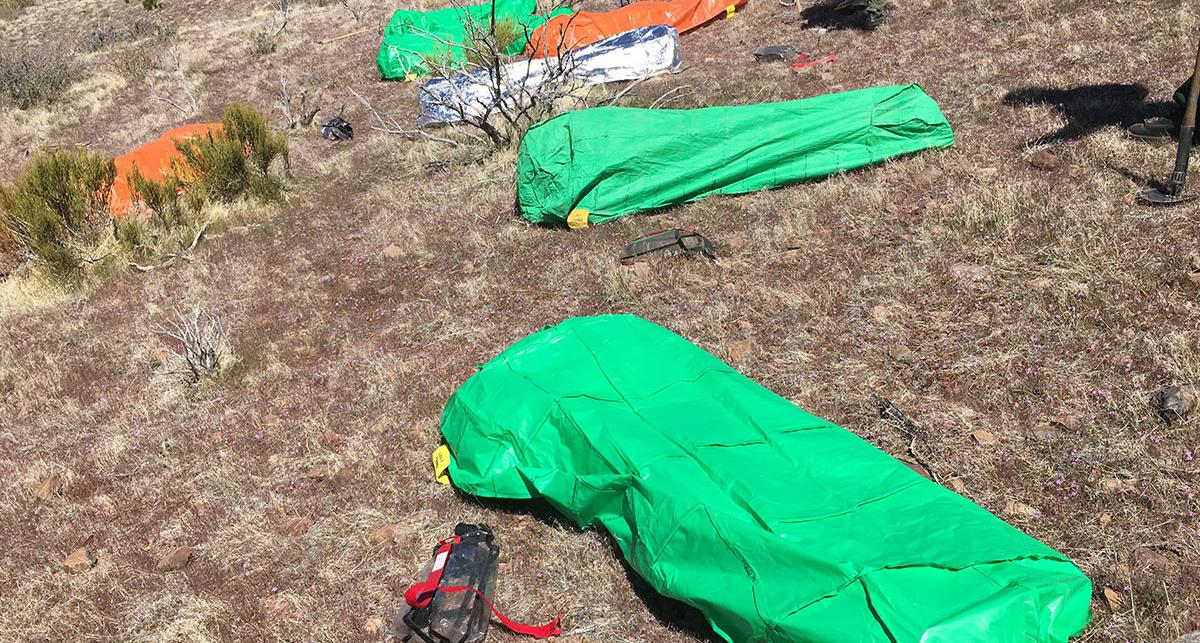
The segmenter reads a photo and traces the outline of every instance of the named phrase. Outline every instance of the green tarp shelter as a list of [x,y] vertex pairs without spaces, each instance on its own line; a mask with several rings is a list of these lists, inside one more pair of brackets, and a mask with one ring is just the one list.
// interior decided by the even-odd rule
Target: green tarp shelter
[[521,340],[482,366],[448,401],[441,430],[452,454],[451,479],[456,488],[483,497],[517,499],[544,498],[580,526],[601,525],[612,535],[629,565],[659,592],[699,608],[722,638],[736,643],[899,642],[947,643],[1060,642],[1079,632],[1089,620],[1090,582],[1067,558],[962,497],[921,476],[852,433],[796,407],[670,331],[633,315],[573,318]]
[[516,174],[518,204],[523,217],[533,222],[565,222],[570,217],[572,227],[602,222],[632,213],[698,200],[713,194],[736,194],[781,186],[860,167],[904,154],[953,144],[953,132],[935,102],[917,85],[865,89],[787,102],[682,110],[605,107],[569,112],[532,127],[520,144]]
[[[451,44],[461,44],[467,42],[467,24],[488,25],[491,15],[491,3],[460,7],[452,7],[431,11],[396,10],[387,25],[377,58],[377,64],[383,79],[408,79],[428,75],[434,70],[428,69],[425,60],[446,56],[450,66],[461,68],[465,65],[466,58],[464,50]],[[509,21],[515,26],[515,38],[503,53],[510,55],[519,54],[525,50],[528,36],[550,17],[565,13],[570,13],[570,9],[561,9],[546,15],[533,15],[537,8],[537,0],[496,0],[495,9],[497,23]]]

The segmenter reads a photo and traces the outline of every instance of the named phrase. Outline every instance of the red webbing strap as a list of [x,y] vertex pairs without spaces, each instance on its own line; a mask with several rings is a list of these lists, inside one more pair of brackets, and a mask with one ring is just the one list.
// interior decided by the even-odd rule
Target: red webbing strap
[[512,620],[497,609],[488,598],[476,588],[469,586],[452,586],[437,588],[441,591],[448,592],[455,592],[468,591],[472,592],[488,606],[493,614],[504,626],[514,633],[531,636],[538,639],[543,639],[560,634],[561,630],[559,625],[563,615],[559,614],[551,622],[538,626],[520,623]]
[[415,584],[406,590],[404,595],[406,603],[415,609],[429,605],[437,591],[452,592],[471,591],[488,606],[491,611],[504,626],[515,633],[542,639],[562,633],[559,625],[562,618],[561,613],[550,622],[539,626],[520,623],[512,620],[498,610],[486,596],[476,588],[468,586],[453,586],[443,587],[439,586],[448,557],[453,546],[462,540],[456,536],[443,541],[435,553],[435,559],[428,578]]

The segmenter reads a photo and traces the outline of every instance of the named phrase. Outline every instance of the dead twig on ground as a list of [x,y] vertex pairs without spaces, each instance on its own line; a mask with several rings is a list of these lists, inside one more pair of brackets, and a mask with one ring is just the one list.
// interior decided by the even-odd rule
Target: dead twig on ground
[[386,120],[366,99],[353,89],[348,86],[345,88],[369,111],[373,114],[380,126],[373,126],[372,130],[403,136],[407,138],[415,138],[419,137],[429,140],[443,143],[458,147],[458,142],[452,140],[434,136],[420,129],[406,129],[389,116]]
[[677,99],[681,97],[676,95],[677,93],[681,93],[685,90],[690,89],[691,85],[680,85],[665,92],[649,106],[650,109],[654,109],[658,108],[660,104],[664,104]]

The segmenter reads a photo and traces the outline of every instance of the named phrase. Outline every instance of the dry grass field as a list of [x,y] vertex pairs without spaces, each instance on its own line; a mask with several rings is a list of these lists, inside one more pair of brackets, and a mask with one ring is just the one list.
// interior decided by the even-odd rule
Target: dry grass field
[[[1168,173],[1175,148],[1130,142],[1119,126],[1169,110],[1170,91],[1187,75],[1200,28],[1196,6],[1177,0],[898,0],[892,20],[876,32],[834,28],[820,42],[841,60],[798,73],[784,65],[753,62],[752,49],[782,42],[812,48],[829,9],[763,0],[683,37],[684,71],[639,84],[622,101],[643,106],[678,85],[676,108],[792,99],[875,85],[919,83],[939,102],[958,135],[955,147],[784,189],[705,201],[578,231],[527,225],[512,213],[514,152],[413,140],[375,130],[351,89],[405,124],[416,118],[416,86],[377,80],[375,31],[322,46],[317,40],[381,24],[396,6],[358,1],[360,22],[339,2],[296,1],[272,51],[256,51],[255,37],[276,20],[269,1],[165,0],[159,12],[116,0],[39,0],[28,8],[0,2],[0,49],[71,56],[82,70],[58,102],[0,113],[0,181],[14,179],[33,151],[62,145],[117,155],[183,121],[217,119],[231,100],[254,104],[282,126],[277,96],[281,77],[330,116],[341,110],[356,127],[355,140],[334,144],[309,127],[289,130],[294,178],[281,205],[227,205],[188,260],[148,272],[120,270],[64,291],[0,254],[0,485],[0,639],[18,641],[377,640],[434,543],[461,521],[485,521],[496,530],[502,550],[498,599],[510,614],[534,620],[563,611],[565,639],[581,643],[717,641],[696,611],[657,596],[624,567],[604,533],[566,525],[545,507],[481,502],[434,483],[429,463],[444,402],[480,363],[532,331],[574,315],[631,311],[676,331],[774,391],[906,460],[915,450],[936,479],[1071,557],[1096,585],[1092,622],[1082,641],[1170,641],[1200,627],[1200,419],[1163,422],[1149,403],[1155,389],[1200,380],[1200,204],[1152,210],[1132,200],[1150,177]],[[222,315],[236,363],[195,386],[168,372],[174,345],[154,329],[193,304]],[[622,244],[644,231],[694,224],[717,243],[718,263],[667,257],[628,267],[615,261]],[[869,403],[875,394],[890,399],[922,429],[912,444]],[[197,95],[200,115],[185,115],[157,97],[181,101],[180,69]],[[64,559],[85,546],[99,561],[81,574],[64,569]],[[518,641],[495,627],[489,641]],[[159,569],[173,552],[181,569]]]

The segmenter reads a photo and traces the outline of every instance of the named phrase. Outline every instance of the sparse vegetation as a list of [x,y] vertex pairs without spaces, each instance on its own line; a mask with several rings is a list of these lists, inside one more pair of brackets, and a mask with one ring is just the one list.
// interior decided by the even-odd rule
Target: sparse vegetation
[[[132,215],[100,226],[97,252],[75,244],[87,287],[105,267],[123,273],[97,287],[64,290],[40,278],[48,267],[0,231],[0,358],[0,465],[8,476],[0,502],[0,530],[13,545],[0,552],[0,639],[21,641],[130,640],[375,640],[435,544],[457,521],[489,523],[502,549],[498,603],[517,618],[565,612],[563,643],[699,643],[719,639],[694,611],[645,590],[625,569],[603,530],[577,530],[548,509],[474,501],[429,479],[443,403],[480,363],[534,330],[573,315],[632,311],[680,333],[777,393],[903,459],[1077,562],[1096,587],[1088,643],[1168,643],[1200,627],[1200,409],[1166,423],[1152,393],[1200,380],[1200,202],[1153,210],[1131,203],[1147,179],[1170,171],[1175,148],[1130,142],[1119,123],[1170,111],[1171,92],[1190,72],[1181,50],[1200,23],[1195,3],[959,0],[895,3],[894,20],[874,33],[834,28],[818,39],[808,0],[791,10],[759,1],[683,36],[682,72],[603,88],[625,106],[688,108],[793,99],[864,87],[919,83],[939,102],[956,131],[956,146],[780,190],[709,199],[574,232],[524,224],[511,215],[514,142],[497,151],[478,128],[427,128],[460,144],[454,148],[411,133],[415,86],[376,81],[374,20],[399,5],[376,2],[360,24],[334,1],[324,11],[295,2],[293,22],[276,55],[248,62],[247,38],[268,21],[268,1],[171,2],[155,15],[121,3],[53,1],[22,11],[6,24],[4,51],[82,43],[108,14],[170,19],[200,107],[195,112],[163,47],[147,47],[162,65],[146,75],[179,110],[102,69],[131,42],[111,45],[84,60],[91,70],[60,100],[23,113],[4,103],[0,175],[10,191],[40,152],[58,146],[106,155],[124,152],[179,123],[216,119],[229,99],[253,102],[279,126],[278,78],[292,79],[293,116],[300,88],[355,125],[356,139],[331,143],[312,129],[289,130],[288,150],[302,180],[293,184],[279,155],[269,169],[287,187],[285,204],[204,202],[203,189],[178,193],[181,227],[164,232],[174,207],[165,191],[163,216],[139,200]],[[182,343],[151,331],[195,304],[224,318],[237,362],[192,386]],[[656,259],[625,267],[614,260],[623,244],[649,230],[694,225],[717,244],[719,263]],[[802,70],[749,60],[752,47],[784,42],[839,55],[839,62]],[[1054,101],[1008,106],[1005,95],[1029,86],[1055,89]],[[917,428],[912,432],[865,403],[874,394],[889,399]],[[159,556],[185,546],[195,550],[186,569],[156,572]],[[86,546],[95,565],[73,572],[59,563]],[[1094,87],[1143,85],[1135,101]],[[55,490],[39,495],[52,472],[62,477]],[[308,42],[367,29],[320,47]],[[379,120],[351,91],[379,109]]]
[[4,232],[31,257],[47,267],[54,276],[64,281],[76,281],[81,275],[85,253],[95,246],[100,237],[107,232],[107,225],[111,217],[108,202],[115,175],[114,161],[83,150],[51,152],[35,158],[12,187],[0,187],[0,232]]
[[230,202],[245,194],[264,200],[276,200],[282,195],[282,183],[278,173],[288,171],[288,145],[284,136],[271,130],[262,114],[252,107],[234,104],[227,109],[219,132],[178,142],[177,146],[182,158],[177,167],[177,173],[187,190],[221,202]]
[[14,106],[20,109],[29,109],[33,107],[52,104],[60,99],[70,86],[83,76],[83,68],[77,57],[72,53],[55,49],[43,50],[34,50],[16,47],[6,47],[0,51],[0,106]]
[[229,367],[235,359],[229,339],[228,331],[219,314],[203,310],[197,306],[192,306],[188,314],[176,309],[174,318],[165,325],[156,327],[155,332],[173,341],[177,360],[185,370],[181,371],[188,382],[194,384],[207,377],[213,377]]

